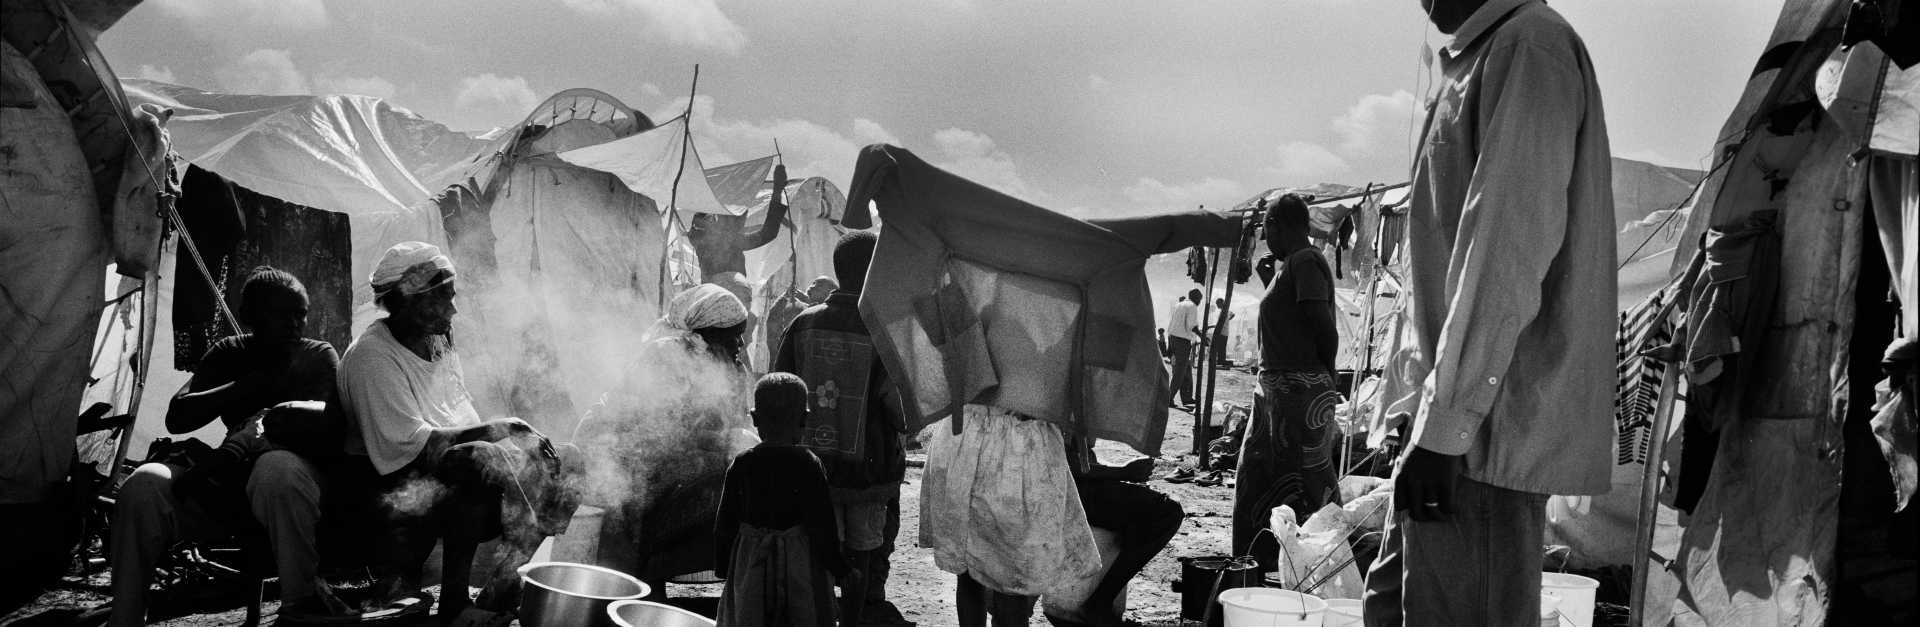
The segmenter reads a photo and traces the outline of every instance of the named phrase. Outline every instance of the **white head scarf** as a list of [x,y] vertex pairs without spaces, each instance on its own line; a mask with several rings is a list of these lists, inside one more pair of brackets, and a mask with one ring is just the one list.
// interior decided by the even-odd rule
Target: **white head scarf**
[[[375,294],[379,295],[397,289],[401,294],[410,296],[431,290],[452,281],[454,276],[454,268],[450,259],[436,246],[424,242],[410,241],[394,245],[384,253],[368,280]],[[447,272],[444,277],[439,276],[441,271]]]
[[702,329],[731,327],[745,322],[748,317],[748,311],[739,298],[726,289],[715,284],[702,284],[679,293],[673,298],[659,324],[664,328],[687,333]]

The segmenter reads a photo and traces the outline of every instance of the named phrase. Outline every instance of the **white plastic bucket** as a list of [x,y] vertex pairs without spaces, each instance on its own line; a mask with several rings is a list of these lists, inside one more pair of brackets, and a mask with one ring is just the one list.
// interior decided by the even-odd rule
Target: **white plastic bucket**
[[1328,605],[1325,601],[1312,595],[1294,591],[1272,588],[1235,588],[1220,593],[1218,598],[1223,607],[1224,627],[1323,627],[1323,621]]
[[1539,614],[1540,622],[1540,627],[1562,627],[1562,614],[1557,610],[1562,600],[1544,593],[1541,596],[1541,602]]
[[1542,573],[1541,589],[1543,596],[1550,596],[1558,599],[1558,611],[1564,620],[1560,623],[1572,627],[1591,627],[1595,604],[1595,599],[1599,582],[1584,576],[1562,573]]
[[1361,627],[1363,623],[1363,601],[1354,599],[1326,599],[1328,608],[1324,616],[1323,627]]

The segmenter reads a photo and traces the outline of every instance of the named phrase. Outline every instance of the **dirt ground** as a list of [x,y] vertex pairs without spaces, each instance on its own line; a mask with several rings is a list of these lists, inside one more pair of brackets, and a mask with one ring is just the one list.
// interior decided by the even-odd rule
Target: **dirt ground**
[[[1150,486],[1179,502],[1186,509],[1187,521],[1169,546],[1133,581],[1129,594],[1127,617],[1146,625],[1179,625],[1179,594],[1172,590],[1172,582],[1179,577],[1178,557],[1224,553],[1230,541],[1231,485],[1201,486],[1190,483],[1169,483],[1164,479],[1179,465],[1192,465],[1195,460],[1186,453],[1191,450],[1193,416],[1174,409],[1167,428],[1167,436]],[[939,626],[956,624],[953,602],[954,576],[935,567],[930,551],[913,545],[918,535],[921,467],[910,468],[902,495],[902,526],[887,595],[907,619],[920,625]],[[107,577],[104,572],[68,579],[28,607],[0,619],[2,625],[52,610],[58,613],[96,606],[107,600]],[[201,611],[156,623],[174,627],[206,627],[239,625],[244,614],[231,598]],[[1216,401],[1251,404],[1252,378],[1240,372],[1221,371]],[[669,585],[669,595],[683,600],[675,604],[710,607],[719,594],[718,585]],[[1097,449],[1104,463],[1119,464],[1139,456],[1125,446],[1103,441]],[[264,625],[272,625],[277,603],[267,603]],[[1036,611],[1031,625],[1050,624]]]

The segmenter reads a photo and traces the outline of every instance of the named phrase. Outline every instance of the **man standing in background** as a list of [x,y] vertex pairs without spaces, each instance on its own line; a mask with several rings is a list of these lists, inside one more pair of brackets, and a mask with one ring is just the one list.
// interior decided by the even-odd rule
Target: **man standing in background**
[[1382,391],[1388,415],[1411,420],[1408,452],[1395,472],[1394,514],[1368,580],[1366,624],[1535,625],[1538,620],[1545,501],[1549,494],[1590,495],[1608,491],[1613,410],[1616,277],[1609,147],[1594,68],[1582,41],[1562,17],[1541,0],[1422,0],[1433,24],[1452,39],[1439,54],[1442,74],[1414,163],[1410,214],[1407,328]]
[[1171,354],[1172,384],[1176,407],[1190,408],[1195,405],[1192,381],[1193,375],[1192,359],[1194,346],[1200,341],[1200,322],[1197,304],[1203,296],[1198,289],[1193,289],[1173,306],[1167,328],[1168,350]]

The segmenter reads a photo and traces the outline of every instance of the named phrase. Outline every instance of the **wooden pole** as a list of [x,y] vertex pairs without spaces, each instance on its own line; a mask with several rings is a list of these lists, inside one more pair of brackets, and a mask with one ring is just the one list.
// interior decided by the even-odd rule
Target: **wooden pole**
[[1212,308],[1210,295],[1214,288],[1219,267],[1218,248],[1211,251],[1203,251],[1203,258],[1210,254],[1208,270],[1205,280],[1202,284],[1204,293],[1200,303],[1194,303],[1199,309],[1202,323],[1201,336],[1196,343],[1199,349],[1189,367],[1192,372],[1188,383],[1193,387],[1194,396],[1200,401],[1191,413],[1194,419],[1193,436],[1193,452],[1201,466],[1206,465],[1207,423],[1210,418],[1210,399],[1206,398],[1205,377],[1210,370],[1206,368],[1210,355],[1205,345],[1210,331],[1204,323],[1211,315]]
[[[1662,375],[1661,386],[1649,434],[1648,451],[1643,470],[1636,528],[1629,610],[1630,616],[1629,625],[1640,625],[1647,621],[1647,589],[1652,569],[1665,570],[1667,562],[1655,558],[1653,543],[1658,523],[1659,496],[1665,447],[1672,424],[1678,389],[1678,375],[1682,364],[1668,362]],[[1680,299],[1672,297],[1672,302],[1665,303],[1653,321],[1656,329],[1666,319]],[[1628,349],[1638,351],[1647,339],[1643,336],[1635,339]]]
[[[677,203],[677,191],[684,172],[686,159],[691,145],[691,136],[692,113],[696,96],[699,73],[699,65],[695,63],[686,109],[682,116],[683,126],[682,151],[674,180],[670,189],[668,212],[672,219],[669,223],[669,227],[680,224]],[[661,270],[662,279],[658,292],[658,306],[663,312],[669,299],[668,288],[672,253],[671,236],[670,231],[666,240],[670,243],[663,247]],[[690,235],[683,227],[683,234]]]

